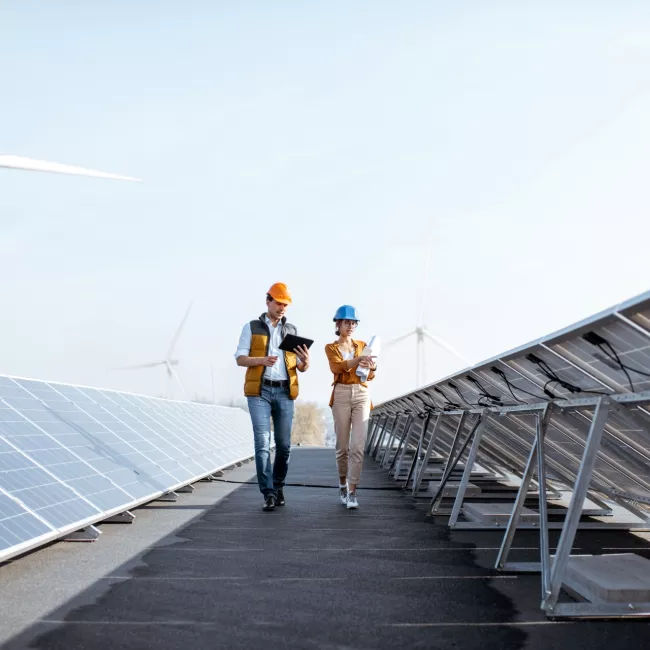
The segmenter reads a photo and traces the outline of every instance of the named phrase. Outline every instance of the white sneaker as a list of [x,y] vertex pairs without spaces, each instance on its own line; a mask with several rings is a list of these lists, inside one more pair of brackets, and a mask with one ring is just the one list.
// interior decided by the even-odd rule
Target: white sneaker
[[349,492],[347,498],[347,509],[356,509],[360,506],[358,504],[356,492]]
[[339,495],[341,502],[343,505],[347,505],[348,501],[348,495],[347,484],[342,484],[344,485],[339,485]]

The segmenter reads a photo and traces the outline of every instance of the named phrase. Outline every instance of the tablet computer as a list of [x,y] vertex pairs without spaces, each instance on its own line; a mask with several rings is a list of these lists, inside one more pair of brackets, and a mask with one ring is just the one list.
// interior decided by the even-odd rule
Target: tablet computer
[[289,352],[293,352],[299,345],[303,345],[309,349],[314,341],[310,339],[299,336],[292,334],[287,334],[282,341],[278,349]]

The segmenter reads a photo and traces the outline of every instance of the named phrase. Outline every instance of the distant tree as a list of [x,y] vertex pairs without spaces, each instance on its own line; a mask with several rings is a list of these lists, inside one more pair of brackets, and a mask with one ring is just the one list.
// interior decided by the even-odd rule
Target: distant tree
[[304,402],[300,401],[295,404],[294,416],[292,434],[292,443],[303,445],[323,445],[325,440],[326,424],[324,411],[314,402]]

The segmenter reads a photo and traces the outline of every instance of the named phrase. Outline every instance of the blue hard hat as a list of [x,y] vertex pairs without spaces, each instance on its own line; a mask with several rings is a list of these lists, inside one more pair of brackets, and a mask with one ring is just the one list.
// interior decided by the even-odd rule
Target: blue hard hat
[[353,306],[347,305],[343,305],[338,308],[333,319],[334,322],[341,320],[348,320],[359,321],[356,310]]

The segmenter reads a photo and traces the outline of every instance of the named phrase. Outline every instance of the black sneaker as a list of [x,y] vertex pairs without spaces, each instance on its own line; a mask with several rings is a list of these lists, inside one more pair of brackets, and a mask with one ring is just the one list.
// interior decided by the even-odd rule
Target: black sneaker
[[284,493],[282,487],[278,487],[276,491],[276,495],[275,500],[277,506],[284,506],[286,502],[285,501]]
[[265,497],[265,501],[264,504],[262,508],[264,511],[270,511],[275,509],[275,497],[271,494],[270,494]]

